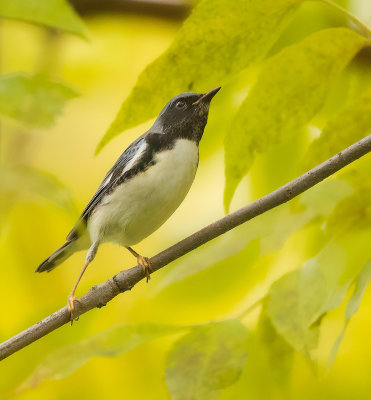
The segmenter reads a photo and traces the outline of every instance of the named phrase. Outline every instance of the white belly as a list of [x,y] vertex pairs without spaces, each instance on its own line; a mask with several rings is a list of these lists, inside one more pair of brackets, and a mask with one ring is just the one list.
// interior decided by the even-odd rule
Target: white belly
[[136,244],[159,228],[174,212],[181,203],[188,192],[194,179],[198,163],[198,147],[193,141],[180,139],[172,150],[160,152],[156,158],[156,164],[148,168],[148,170],[128,180],[114,190],[112,194],[106,197],[104,201],[91,216],[88,226],[89,233],[92,241],[98,240],[104,242],[114,242],[124,246],[130,246]]

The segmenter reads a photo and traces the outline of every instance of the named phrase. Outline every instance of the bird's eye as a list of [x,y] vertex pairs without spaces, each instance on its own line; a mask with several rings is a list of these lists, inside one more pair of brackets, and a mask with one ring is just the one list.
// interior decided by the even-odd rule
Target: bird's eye
[[176,108],[181,109],[185,108],[186,104],[184,101],[180,100],[181,101],[177,101],[175,105]]

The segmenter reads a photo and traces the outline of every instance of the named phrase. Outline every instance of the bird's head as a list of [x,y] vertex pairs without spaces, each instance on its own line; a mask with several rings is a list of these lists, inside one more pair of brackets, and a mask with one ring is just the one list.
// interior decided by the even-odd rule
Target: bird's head
[[210,103],[212,99],[220,89],[220,87],[218,87],[204,94],[188,92],[180,94],[170,100],[163,109],[156,120],[152,128],[154,130],[167,135],[176,136],[194,140],[199,143],[207,122]]

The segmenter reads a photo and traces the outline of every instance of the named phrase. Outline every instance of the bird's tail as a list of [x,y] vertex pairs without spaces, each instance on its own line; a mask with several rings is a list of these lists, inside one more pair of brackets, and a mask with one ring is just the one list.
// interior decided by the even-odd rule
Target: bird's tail
[[78,250],[76,245],[76,241],[75,240],[71,241],[68,241],[52,254],[45,260],[39,265],[35,272],[39,272],[50,271],[56,267],[68,258],[75,252]]

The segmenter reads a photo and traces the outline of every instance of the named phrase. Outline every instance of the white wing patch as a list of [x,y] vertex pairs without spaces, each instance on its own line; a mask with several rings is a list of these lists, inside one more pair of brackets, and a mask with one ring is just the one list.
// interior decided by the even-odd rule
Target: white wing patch
[[121,176],[123,175],[132,168],[135,164],[141,157],[145,151],[147,147],[147,144],[144,140],[142,144],[141,144],[133,158],[127,163],[121,174]]
[[112,177],[113,173],[111,173],[102,183],[102,187],[103,187],[107,186],[110,181]]

